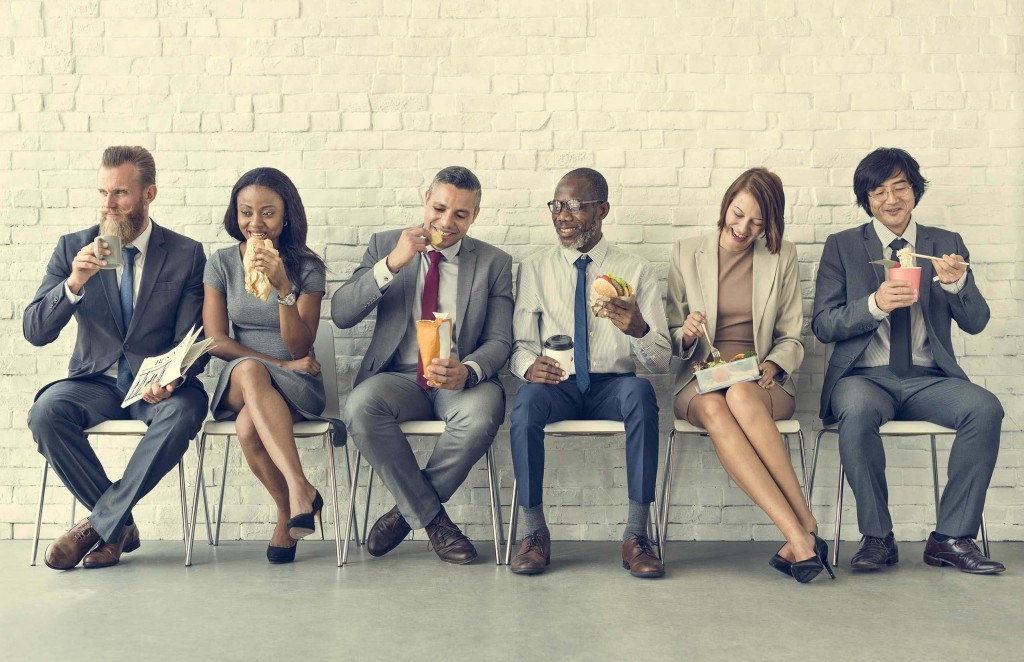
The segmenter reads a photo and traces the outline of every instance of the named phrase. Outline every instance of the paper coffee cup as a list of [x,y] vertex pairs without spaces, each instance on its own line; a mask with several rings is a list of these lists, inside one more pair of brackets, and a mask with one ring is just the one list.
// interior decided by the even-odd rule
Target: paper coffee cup
[[919,293],[921,277],[921,267],[893,267],[889,269],[889,279],[907,281],[915,291],[915,293]]
[[566,335],[557,335],[549,338],[543,343],[543,355],[554,359],[559,365],[560,369],[564,371],[566,376],[563,379],[567,378],[573,365],[574,359],[574,347],[572,338]]
[[[95,257],[105,259],[107,264],[100,269],[115,269],[122,266],[122,254],[120,237],[113,235],[98,235],[93,242],[93,252]],[[111,254],[107,256],[101,255],[101,241],[106,243]]]

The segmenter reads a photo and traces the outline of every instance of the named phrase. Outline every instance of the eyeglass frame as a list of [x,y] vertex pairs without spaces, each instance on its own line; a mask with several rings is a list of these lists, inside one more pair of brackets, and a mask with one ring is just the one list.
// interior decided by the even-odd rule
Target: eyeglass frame
[[[607,200],[594,200],[584,201],[573,199],[572,199],[566,201],[556,200],[549,201],[547,204],[549,211],[554,215],[561,213],[563,207],[571,213],[576,213],[580,211],[585,204],[605,203]],[[575,202],[579,207],[576,209],[572,209],[571,203]],[[553,208],[558,204],[558,209]]]
[[873,200],[878,201],[886,199],[890,193],[901,199],[907,192],[912,190],[913,186],[908,183],[901,183],[888,188],[884,187],[879,187],[876,190],[867,192],[867,196]]

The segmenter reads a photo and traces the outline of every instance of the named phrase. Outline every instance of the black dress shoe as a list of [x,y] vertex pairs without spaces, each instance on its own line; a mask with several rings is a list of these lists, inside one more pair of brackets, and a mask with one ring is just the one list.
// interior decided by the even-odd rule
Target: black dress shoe
[[290,547],[280,547],[268,545],[266,553],[268,562],[272,564],[281,564],[290,563],[294,561],[297,549],[297,545],[298,541],[296,540],[294,545]]
[[775,553],[770,559],[768,563],[770,567],[771,567],[788,576],[792,576],[792,568],[791,570],[792,563],[783,557],[779,553]]
[[377,520],[367,535],[366,546],[368,552],[375,557],[381,556],[391,551],[405,539],[411,531],[411,527],[401,513],[396,505]]
[[790,565],[790,574],[797,581],[801,583],[808,583],[818,576],[822,570],[827,571],[832,580],[835,580],[835,575],[828,559],[828,547],[826,542],[815,534],[812,534],[814,538],[815,557],[795,562]]
[[882,538],[870,536],[863,536],[860,548],[851,559],[851,567],[856,570],[878,570],[898,563],[898,549],[891,531],[886,537]]
[[443,507],[431,522],[427,524],[425,528],[430,542],[430,546],[440,559],[448,563],[463,565],[469,563],[477,558],[477,551],[470,541],[455,524],[451,521]]
[[971,574],[996,574],[1004,571],[1006,566],[985,556],[971,537],[950,538],[943,542],[938,541],[932,533],[927,542],[923,557],[926,564],[933,566],[949,565],[963,572]]

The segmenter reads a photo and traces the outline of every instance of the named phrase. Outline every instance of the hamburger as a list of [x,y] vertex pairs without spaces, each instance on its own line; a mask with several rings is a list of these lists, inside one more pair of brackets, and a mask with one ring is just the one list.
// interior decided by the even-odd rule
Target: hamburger
[[591,287],[594,294],[608,298],[633,296],[633,287],[623,279],[615,276],[610,272],[596,278]]

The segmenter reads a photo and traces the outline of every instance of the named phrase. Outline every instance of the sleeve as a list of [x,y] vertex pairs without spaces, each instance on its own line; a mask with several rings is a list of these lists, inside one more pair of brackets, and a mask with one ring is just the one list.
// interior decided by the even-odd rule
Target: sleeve
[[23,333],[26,340],[35,346],[44,346],[57,339],[63,329],[75,314],[76,308],[73,302],[65,296],[66,282],[71,273],[72,252],[75,248],[68,245],[69,239],[66,235],[60,239],[48,264],[41,284],[23,315]]
[[778,309],[773,332],[773,345],[763,361],[772,361],[780,367],[784,373],[780,383],[797,370],[803,362],[804,348],[801,335],[804,321],[798,264],[795,247],[787,246],[785,262],[781,266],[781,287],[777,300]]
[[541,353],[540,322],[541,310],[536,281],[536,272],[531,263],[522,263],[519,269],[516,298],[513,319],[513,346],[509,366],[510,372],[521,379],[525,379],[525,374]]
[[222,251],[216,251],[207,262],[203,274],[203,283],[221,292],[226,294],[226,284],[227,280],[223,262]]
[[878,328],[879,322],[869,311],[868,298],[873,298],[873,295],[848,301],[846,271],[839,248],[836,235],[830,235],[827,239],[819,262],[811,326],[813,333],[821,343],[836,343],[866,333],[872,333]]
[[391,272],[387,265],[387,256],[377,262],[373,268],[373,275],[379,289],[383,293],[393,281],[396,275]]
[[317,293],[322,293],[326,292],[326,270],[324,266],[311,260],[307,260],[300,286],[300,292]]
[[666,307],[667,311],[667,321],[673,353],[687,363],[695,358],[697,347],[702,344],[698,340],[692,343],[688,348],[684,348],[682,327],[690,311],[690,307],[686,292],[681,263],[683,259],[692,259],[692,254],[688,252],[684,257],[682,242],[676,244],[670,264]]
[[630,344],[636,356],[644,367],[652,373],[663,373],[668,371],[672,353],[665,311],[658,283],[649,264],[644,263],[641,269],[637,290],[637,303],[641,313],[649,328],[647,334],[639,338],[630,337]]

